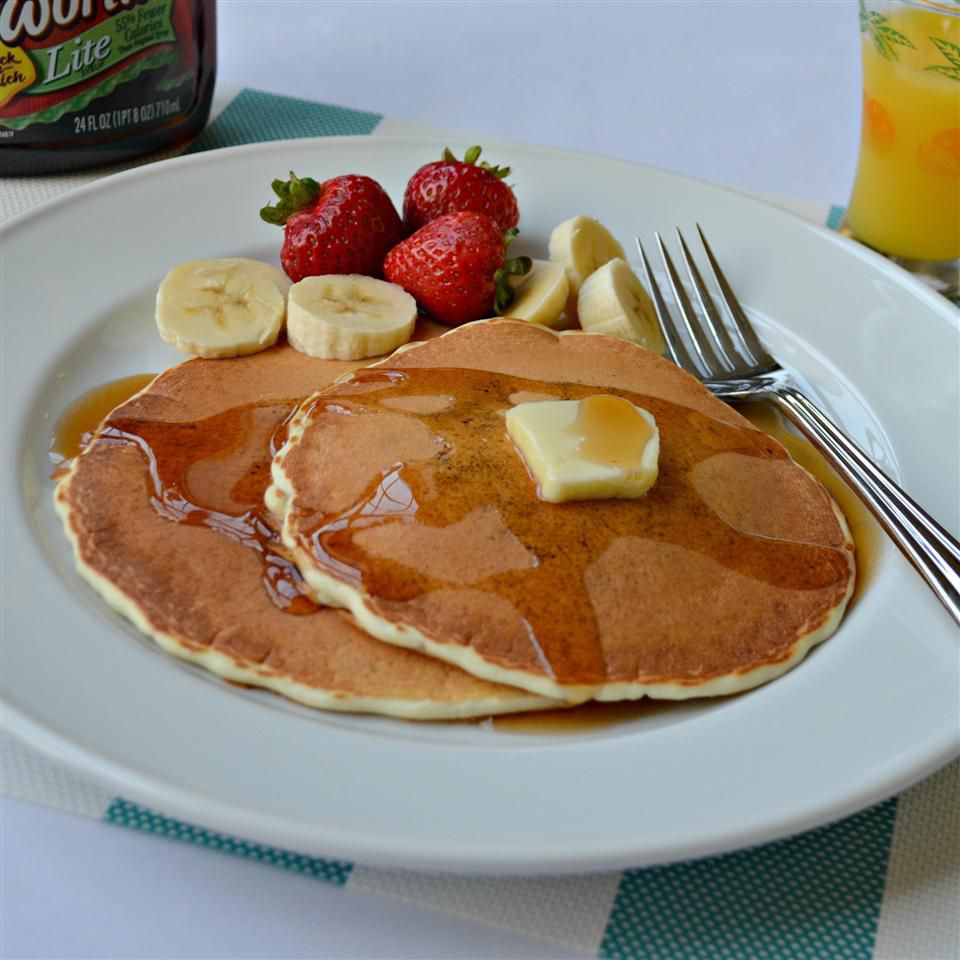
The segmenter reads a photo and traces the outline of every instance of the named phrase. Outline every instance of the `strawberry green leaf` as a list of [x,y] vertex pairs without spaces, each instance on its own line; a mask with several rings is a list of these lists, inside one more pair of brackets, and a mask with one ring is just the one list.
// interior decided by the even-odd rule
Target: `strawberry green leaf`
[[494,273],[495,293],[495,309],[498,314],[502,314],[505,309],[513,302],[515,292],[510,282],[510,276],[526,276],[532,268],[532,259],[526,256],[506,260],[501,268]]
[[283,226],[292,215],[312,205],[320,194],[321,184],[309,177],[298,178],[292,170],[288,181],[275,179],[271,186],[278,199],[277,204],[264,206],[260,212],[261,219],[274,225]]
[[441,159],[446,162],[453,163],[464,163],[468,165],[475,165],[477,160],[482,152],[482,148],[478,145],[474,145],[467,150],[462,161],[458,159],[454,153],[448,147],[444,148]]
[[511,276],[524,276],[529,273],[532,267],[532,261],[530,257],[526,256],[515,258],[511,258],[505,261],[503,269]]
[[511,167],[501,167],[494,165],[492,165],[485,161],[480,163],[481,168],[499,179],[503,179],[511,173]]
[[[441,159],[449,163],[463,163],[467,165],[476,165],[482,151],[480,145],[475,145],[467,150],[461,162],[449,148],[444,149]],[[478,166],[497,178],[502,179],[509,175],[511,171],[511,167],[501,167],[491,164],[486,161],[481,161]]]

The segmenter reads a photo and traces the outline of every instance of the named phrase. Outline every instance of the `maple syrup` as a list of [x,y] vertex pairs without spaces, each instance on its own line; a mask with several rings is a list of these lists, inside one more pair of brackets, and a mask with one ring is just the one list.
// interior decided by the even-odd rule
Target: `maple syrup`
[[500,732],[519,734],[559,735],[595,731],[623,725],[642,719],[675,715],[686,701],[660,700],[646,698],[639,700],[608,702],[591,701],[574,707],[501,715],[489,718],[490,726]]
[[645,448],[653,433],[651,426],[630,402],[619,396],[599,394],[588,396],[579,401],[577,418],[564,432],[579,439],[577,453],[584,459],[595,463],[634,470],[639,468]]
[[112,410],[139,392],[155,379],[156,374],[139,374],[111,381],[88,391],[71,404],[56,420],[49,447],[49,456],[55,467],[61,467],[78,455],[89,441],[95,430]]
[[[880,565],[886,537],[879,524],[857,495],[838,477],[822,454],[805,438],[800,435],[786,417],[775,408],[763,403],[751,403],[738,406],[737,410],[755,426],[784,445],[793,459],[823,483],[844,514],[855,543],[856,582],[845,616],[859,602]],[[578,707],[493,717],[488,719],[492,728],[504,733],[547,735],[580,733],[619,726],[652,716],[668,715],[681,709],[684,701],[644,700],[609,703],[589,702]]]
[[[546,390],[557,400],[582,400],[596,391],[591,385],[534,381],[482,371],[422,367],[399,370],[368,368],[320,394],[312,407],[313,439],[332,458],[362,444],[365,454],[357,464],[345,459],[342,473],[319,487],[313,483],[311,448],[303,440],[283,464],[303,513],[287,516],[293,538],[336,578],[362,585],[372,611],[417,629],[424,620],[443,623],[449,643],[481,643],[486,659],[573,687],[691,675],[698,685],[748,663],[761,661],[794,642],[793,629],[780,630],[783,608],[800,624],[836,605],[849,585],[849,559],[823,497],[798,477],[782,447],[763,434],[658,397],[630,394],[626,399],[653,414],[659,428],[662,453],[658,483],[639,500],[582,501],[532,508],[527,468],[511,451],[502,416],[512,394]],[[790,506],[739,498],[739,520],[727,519],[728,493],[753,477],[760,496],[782,472],[811,499],[816,534],[798,536]],[[701,590],[731,577],[756,600],[754,626],[734,637],[723,624],[738,623],[743,597],[726,590],[708,615],[697,603],[658,603],[658,597],[687,590],[693,576],[701,576]],[[433,414],[381,412],[380,397],[454,395],[455,403]],[[612,640],[626,630],[622,596],[641,596],[658,630],[640,633],[634,642]],[[699,467],[733,464],[708,491]],[[614,655],[600,641],[602,636],[618,647]],[[760,474],[748,464],[753,459],[768,472]],[[393,465],[379,473],[377,462]]]
[[270,480],[270,464],[277,431],[286,431],[292,402],[261,402],[233,408],[203,420],[181,422],[143,419],[115,414],[109,418],[94,442],[133,444],[143,451],[151,480],[153,509],[172,522],[209,528],[257,552],[263,564],[262,584],[274,605],[287,614],[302,616],[315,612],[319,608],[307,595],[297,567],[286,556],[274,520],[264,505],[264,494]]
[[878,522],[857,494],[836,474],[823,455],[806,439],[799,434],[796,429],[782,413],[772,406],[760,402],[740,405],[737,410],[757,427],[784,445],[794,460],[817,478],[825,486],[844,514],[855,544],[856,576],[854,591],[847,608],[848,612],[861,598],[865,589],[878,570],[887,538]]
[[[263,586],[275,604],[290,614],[305,615],[317,609],[304,592],[297,568],[278,551],[279,542],[261,503],[268,480],[270,460],[282,444],[296,404],[291,402],[236,407],[204,422],[180,424],[112,417],[103,434],[103,442],[135,443],[149,453],[154,504],[172,521],[209,527],[258,551],[264,562]],[[858,573],[854,599],[860,597],[878,565],[883,531],[853,492],[834,473],[825,460],[774,408],[752,403],[739,409],[752,423],[785,446],[793,458],[824,483],[845,514],[856,543]],[[492,728],[509,733],[562,734],[606,728],[680,709],[681,702],[644,700],[613,703],[588,703],[578,707],[490,718]],[[62,468],[86,446],[106,414],[150,384],[155,375],[143,374],[112,381],[84,394],[57,419],[50,445],[51,460]],[[410,486],[395,471],[378,484],[374,510],[397,516],[416,514],[419,505]],[[395,383],[402,380],[395,373],[385,372],[376,375]],[[568,386],[563,392],[575,393],[584,388]],[[516,393],[514,383],[505,388]]]
[[263,562],[262,584],[274,605],[291,615],[307,615],[319,608],[306,595],[298,570],[285,555],[263,500],[273,454],[284,437],[295,403],[254,404],[236,408],[204,421],[178,423],[125,417],[118,407],[152,382],[156,375],[142,374],[111,381],[82,395],[57,419],[50,445],[50,460],[57,466],[52,478],[61,477],[71,461],[96,437],[94,442],[134,444],[144,452],[152,484],[153,508],[174,522],[210,528],[258,552]]

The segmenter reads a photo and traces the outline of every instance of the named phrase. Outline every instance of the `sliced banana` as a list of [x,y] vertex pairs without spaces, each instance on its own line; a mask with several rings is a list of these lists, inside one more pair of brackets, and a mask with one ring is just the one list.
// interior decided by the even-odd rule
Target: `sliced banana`
[[409,340],[417,318],[416,300],[398,285],[361,275],[325,275],[305,278],[291,287],[288,298],[287,337],[294,348],[313,357],[347,360],[378,356],[389,353]]
[[635,273],[623,259],[617,258],[609,261],[590,275],[580,288],[578,299],[578,311],[581,327],[588,332],[610,335],[634,342],[662,354],[666,348],[652,301]]
[[505,312],[506,316],[557,329],[562,325],[562,316],[569,292],[569,285],[563,265],[551,261],[533,260],[530,272],[517,280],[515,298]]
[[233,357],[257,352],[273,345],[282,329],[286,311],[286,296],[290,281],[276,268],[263,262],[240,258],[185,261],[171,269],[159,286],[156,301],[156,320],[161,338],[185,353],[208,358]]
[[614,258],[627,259],[623,248],[604,226],[594,219],[583,215],[578,215],[560,224],[552,231],[549,241],[549,258],[564,266],[569,284],[569,292],[566,310],[569,318],[577,318],[577,298],[582,283],[597,269]]

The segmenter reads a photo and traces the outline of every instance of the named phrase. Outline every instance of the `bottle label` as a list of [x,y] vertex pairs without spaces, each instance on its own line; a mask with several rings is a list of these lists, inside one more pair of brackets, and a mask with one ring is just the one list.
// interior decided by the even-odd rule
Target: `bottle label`
[[198,59],[191,0],[0,0],[0,142],[36,127],[30,139],[67,140],[72,136],[93,134],[123,135],[127,130],[163,122],[190,109],[195,88]]

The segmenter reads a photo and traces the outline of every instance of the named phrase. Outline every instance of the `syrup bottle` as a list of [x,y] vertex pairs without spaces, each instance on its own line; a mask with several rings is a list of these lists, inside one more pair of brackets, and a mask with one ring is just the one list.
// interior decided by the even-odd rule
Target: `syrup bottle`
[[210,112],[216,67],[215,0],[0,0],[0,176],[59,172],[114,163],[186,143],[202,131]]

